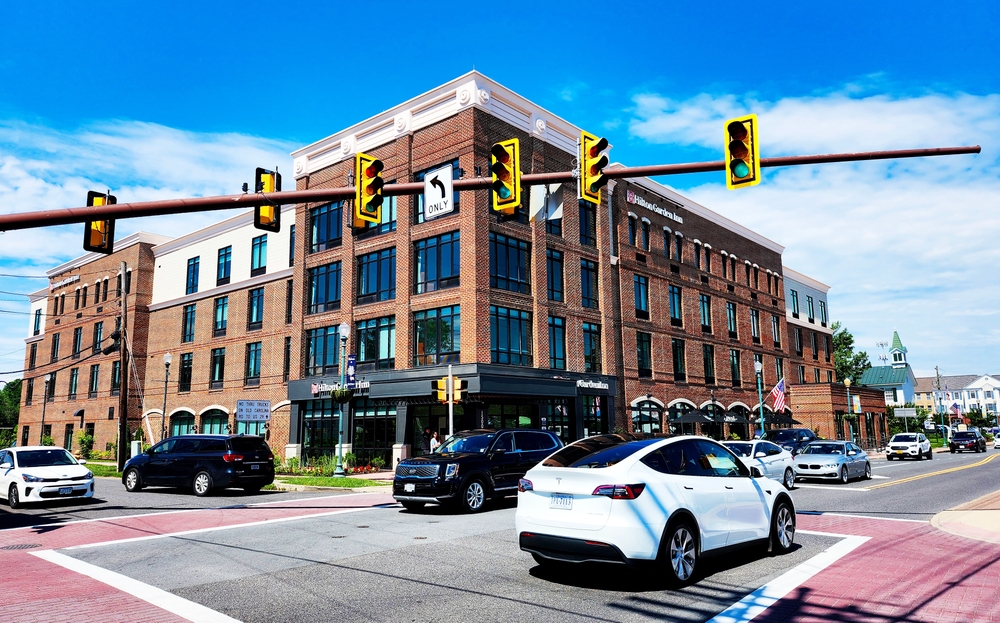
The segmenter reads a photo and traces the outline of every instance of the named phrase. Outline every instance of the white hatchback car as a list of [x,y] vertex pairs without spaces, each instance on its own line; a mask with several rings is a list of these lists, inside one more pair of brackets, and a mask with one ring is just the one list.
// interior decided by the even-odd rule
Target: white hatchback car
[[722,443],[735,454],[749,467],[758,467],[764,476],[783,483],[786,488],[790,490],[794,487],[795,475],[793,465],[794,460],[791,453],[778,445],[764,440],[755,440],[753,441],[726,441]]
[[0,450],[0,496],[5,497],[11,509],[15,509],[26,503],[71,498],[88,498],[94,496],[94,477],[91,471],[85,467],[85,461],[78,461],[63,448],[48,446],[26,446]]
[[527,472],[520,482],[515,522],[520,548],[531,553],[538,564],[598,562],[632,564],[642,561],[658,561],[674,584],[682,585],[692,581],[700,556],[753,544],[769,544],[773,552],[785,553],[792,547],[795,528],[794,504],[781,485],[750,469],[723,445],[703,437],[633,440],[630,435],[599,435],[567,445]]
[[889,441],[885,451],[887,460],[909,458],[913,458],[918,460],[929,459],[933,459],[933,454],[930,442],[924,434],[920,433],[896,433]]

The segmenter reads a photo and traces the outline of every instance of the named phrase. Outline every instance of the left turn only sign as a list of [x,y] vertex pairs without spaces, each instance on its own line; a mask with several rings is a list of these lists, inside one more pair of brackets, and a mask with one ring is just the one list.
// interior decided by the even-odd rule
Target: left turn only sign
[[450,164],[425,174],[424,183],[424,215],[426,221],[450,213],[454,211],[453,190],[453,165]]

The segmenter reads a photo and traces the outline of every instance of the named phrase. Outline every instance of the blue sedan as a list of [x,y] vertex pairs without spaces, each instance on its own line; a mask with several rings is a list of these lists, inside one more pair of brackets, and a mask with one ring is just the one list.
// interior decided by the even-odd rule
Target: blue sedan
[[871,480],[872,474],[871,466],[866,452],[852,442],[842,441],[816,441],[808,444],[794,457],[793,465],[796,480],[813,479],[837,480],[846,484],[853,476]]

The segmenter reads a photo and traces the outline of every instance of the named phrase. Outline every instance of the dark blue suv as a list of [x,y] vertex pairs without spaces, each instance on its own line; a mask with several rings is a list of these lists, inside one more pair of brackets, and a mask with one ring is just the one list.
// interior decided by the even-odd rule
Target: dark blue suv
[[128,461],[123,471],[122,480],[128,492],[138,491],[147,486],[191,487],[197,496],[206,496],[215,488],[239,487],[250,493],[255,493],[274,480],[274,456],[264,439],[256,436],[234,435],[185,435],[166,439]]

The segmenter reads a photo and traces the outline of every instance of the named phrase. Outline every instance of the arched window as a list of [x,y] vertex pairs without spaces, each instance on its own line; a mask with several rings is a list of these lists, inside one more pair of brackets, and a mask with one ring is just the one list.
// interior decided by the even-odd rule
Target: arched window
[[662,429],[661,421],[662,407],[656,403],[648,400],[644,400],[636,404],[632,409],[632,416],[633,432],[649,435],[661,433]]
[[755,265],[753,268],[753,285],[754,289],[759,289],[759,268]]
[[194,414],[187,411],[178,411],[170,417],[170,435],[174,436],[190,434],[193,432],[194,422]]
[[671,254],[672,244],[672,231],[667,227],[663,227],[663,252],[665,257],[670,258]]
[[728,279],[727,261],[728,259],[726,251],[722,251],[721,254],[722,275],[723,279]]
[[670,433],[675,435],[682,434],[695,434],[695,424],[686,422],[678,422],[677,419],[695,409],[692,404],[685,402],[678,402],[668,408],[668,424]]
[[706,243],[704,246],[704,256],[705,262],[704,267],[706,272],[711,273],[711,257],[710,252],[712,247]]
[[641,240],[642,248],[648,252],[650,248],[650,221],[644,218],[642,219],[641,230],[642,238]]
[[676,251],[675,260],[678,262],[682,262],[683,236],[679,231],[675,235],[676,247]]
[[628,230],[629,242],[632,246],[636,246],[637,230],[637,217],[630,214],[628,217]]
[[201,423],[200,432],[204,434],[227,434],[228,415],[219,409],[212,409],[201,415]]
[[701,245],[697,240],[693,242],[695,266],[697,269],[701,269]]

